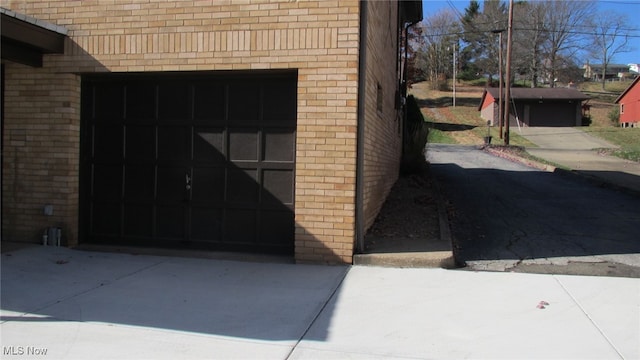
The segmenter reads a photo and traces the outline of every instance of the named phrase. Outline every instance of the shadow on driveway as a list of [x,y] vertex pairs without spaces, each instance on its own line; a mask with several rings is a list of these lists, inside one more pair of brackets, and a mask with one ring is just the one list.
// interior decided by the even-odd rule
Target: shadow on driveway
[[[53,321],[92,322],[127,325],[217,335],[236,338],[283,341],[299,341],[321,311],[332,313],[325,305],[335,293],[348,270],[347,266],[326,266],[256,263],[89,252],[51,247],[34,247],[2,255],[2,322],[40,322]],[[327,332],[315,330],[316,340],[322,341]]]
[[465,168],[452,163],[431,164],[431,169],[441,183],[451,202],[452,229],[456,242],[455,246],[457,261],[462,262],[485,260],[520,260],[562,257],[594,257],[595,261],[602,261],[603,257],[612,256],[629,265],[640,266],[640,243],[637,238],[640,225],[640,203],[638,197],[610,189],[595,186],[590,182],[543,171],[510,171],[482,168]]

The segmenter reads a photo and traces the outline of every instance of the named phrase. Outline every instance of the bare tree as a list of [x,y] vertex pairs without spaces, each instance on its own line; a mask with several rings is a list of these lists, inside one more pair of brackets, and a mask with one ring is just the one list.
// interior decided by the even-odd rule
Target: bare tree
[[423,69],[426,74],[428,79],[436,86],[441,78],[446,77],[450,77],[452,73],[452,58],[453,44],[457,41],[459,30],[459,23],[455,15],[452,11],[446,9],[440,11],[422,21],[421,28],[422,40],[420,45],[422,45],[417,60],[417,66]]
[[526,75],[530,82],[532,88],[538,86],[538,79],[541,71],[543,52],[543,45],[548,39],[548,33],[545,25],[546,7],[544,2],[531,1],[533,2],[517,2],[514,11],[514,39],[513,43],[514,49],[512,62],[519,73]]
[[591,53],[592,57],[599,60],[602,65],[602,75],[601,73],[602,90],[605,90],[606,79],[605,79],[607,67],[618,53],[628,52],[632,50],[628,43],[629,30],[629,26],[626,15],[609,11],[599,13],[598,17],[593,19],[591,24],[593,31],[593,45]]
[[592,19],[596,13],[596,9],[594,1],[568,1],[546,0],[542,2],[546,9],[545,23],[548,33],[548,38],[544,46],[546,62],[546,68],[549,78],[551,86],[554,87],[554,83],[562,64],[562,58],[573,57],[580,50],[585,34],[574,29],[580,29],[583,25],[591,23]]

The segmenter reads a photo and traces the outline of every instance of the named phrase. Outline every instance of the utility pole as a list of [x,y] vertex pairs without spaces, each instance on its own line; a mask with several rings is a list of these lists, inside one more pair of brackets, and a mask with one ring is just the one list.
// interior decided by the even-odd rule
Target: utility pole
[[457,69],[456,62],[456,43],[454,43],[453,48],[453,80],[452,78],[453,84],[453,107],[456,107],[456,67]]
[[504,109],[505,125],[504,144],[509,146],[510,110],[509,112],[510,107],[511,67],[512,38],[513,26],[512,28],[513,20],[513,0],[509,0],[509,12],[507,34],[507,44],[506,63],[505,86],[505,98]]
[[504,125],[503,106],[504,108],[503,101],[504,94],[503,85],[504,80],[503,71],[503,46],[502,33],[506,30],[503,28],[492,30],[492,33],[499,35],[499,99],[498,110],[499,114],[498,118],[499,128],[499,135],[500,139],[503,139],[503,123]]

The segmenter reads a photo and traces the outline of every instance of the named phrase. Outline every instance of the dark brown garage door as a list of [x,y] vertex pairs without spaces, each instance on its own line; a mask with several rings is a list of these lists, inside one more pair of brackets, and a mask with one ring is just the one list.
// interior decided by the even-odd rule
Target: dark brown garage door
[[83,78],[82,97],[82,128],[81,221],[82,241],[95,243],[268,252],[292,252],[294,235],[294,191],[296,100],[296,73],[209,73],[88,76]]
[[537,104],[531,105],[530,126],[562,127],[570,126],[576,126],[576,104],[560,102],[546,102]]

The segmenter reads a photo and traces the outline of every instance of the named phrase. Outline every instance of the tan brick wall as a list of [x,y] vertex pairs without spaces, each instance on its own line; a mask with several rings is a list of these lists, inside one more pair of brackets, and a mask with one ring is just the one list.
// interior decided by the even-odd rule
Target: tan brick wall
[[[77,215],[68,209],[78,208],[77,190],[78,172],[78,115],[75,103],[79,90],[79,77],[71,74],[103,72],[280,69],[298,68],[298,111],[296,175],[296,259],[301,262],[351,262],[354,236],[358,62],[359,1],[355,0],[326,1],[216,0],[185,1],[143,0],[82,1],[29,0],[2,2],[11,10],[66,27],[69,31],[64,55],[47,55],[44,59],[44,68],[36,71],[18,70],[12,65],[7,70],[7,92],[16,91],[15,86],[31,73],[42,74],[47,84],[67,84],[72,112],[63,112],[61,117],[50,111],[55,105],[36,107],[34,126],[49,124],[58,131],[67,155],[64,174],[60,175],[59,192],[67,194],[67,210],[60,220],[68,225],[73,232],[77,231]],[[15,180],[4,194],[16,199],[3,208],[3,228],[18,241],[24,236],[30,241],[41,225],[27,226],[28,221],[40,211],[41,203],[55,200],[56,192]],[[26,139],[21,142],[3,144],[5,151],[21,156],[5,157],[5,166],[30,169],[24,173],[53,171],[54,165],[38,162],[39,154],[47,151],[48,145]],[[13,126],[5,135],[10,138],[22,133],[30,137],[33,131],[20,117],[35,98],[17,96],[7,100],[5,125]],[[22,210],[23,198],[29,190],[33,192],[29,211]],[[34,82],[22,89],[23,94],[37,93],[40,85]],[[5,179],[18,177],[7,172]],[[30,152],[22,151],[26,145]]]
[[[5,63],[5,112],[3,140],[2,224],[3,230],[3,241],[30,242],[40,242],[45,228],[54,226],[63,228],[63,240],[72,245],[77,243],[78,219],[78,188],[80,111],[80,77],[72,74],[57,74],[48,69],[36,69],[19,64]],[[53,216],[44,216],[44,205],[53,205]]]
[[[398,88],[398,80],[396,72],[396,66],[398,46],[395,30],[397,26],[397,3],[388,1],[372,1],[367,3],[368,14],[367,19],[367,46],[366,53],[367,59],[365,99],[364,164],[364,208],[363,221],[366,230],[372,225],[398,176],[401,153],[401,126],[398,111],[395,107],[395,95]],[[378,91],[381,91],[381,104],[378,104]]]

